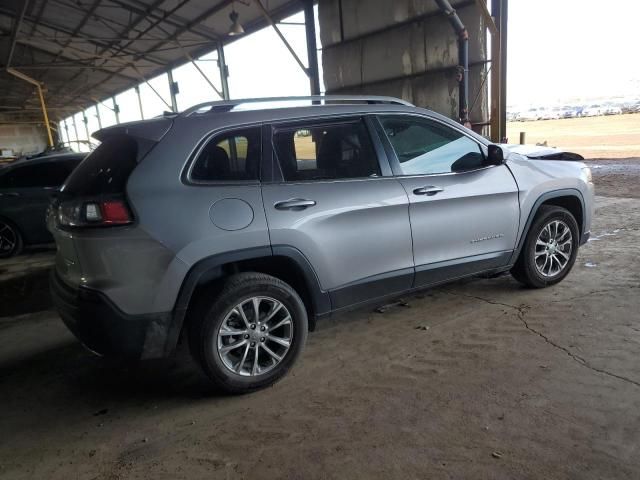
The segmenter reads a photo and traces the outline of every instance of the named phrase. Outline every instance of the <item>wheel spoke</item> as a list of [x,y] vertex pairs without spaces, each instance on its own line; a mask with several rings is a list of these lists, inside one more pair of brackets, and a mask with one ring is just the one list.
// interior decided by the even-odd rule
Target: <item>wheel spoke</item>
[[290,344],[290,342],[280,337],[274,336],[269,334],[266,338],[269,340],[274,342],[285,347],[289,348]]
[[223,326],[220,331],[219,335],[222,336],[230,336],[246,334],[249,331],[245,329],[246,330],[233,329],[226,327]]
[[284,318],[274,326],[269,328],[268,331],[272,331],[275,330],[284,325],[288,325],[291,324],[291,317],[289,316],[287,316]]
[[243,345],[247,344],[247,340],[246,339],[242,339],[232,344],[226,345],[222,347],[219,348],[220,353],[225,354],[242,346]]
[[569,229],[565,227],[564,231],[563,232],[557,239],[557,240],[559,244],[561,240],[564,240],[568,233],[570,236],[570,229]]
[[278,355],[274,352],[268,347],[264,344],[263,343],[262,347],[266,352],[268,354],[274,359],[277,361],[275,362],[280,362],[282,359],[282,357]]
[[257,297],[253,297],[252,300],[253,308],[254,312],[253,323],[257,323],[259,320],[259,308],[261,300],[261,299]]
[[250,349],[250,345],[247,343],[242,357],[236,369],[236,372],[239,373],[241,372],[243,366],[246,359],[248,353]]
[[262,323],[265,324],[269,322],[282,308],[284,306],[279,302],[275,302],[272,308],[272,309]]
[[539,237],[536,242],[537,247],[538,246],[542,246],[545,247],[547,246],[547,242],[544,242],[544,241],[539,238],[541,237]]
[[253,365],[251,375],[256,375],[259,371],[259,358],[260,344],[256,344],[255,349],[255,353]]
[[546,251],[540,251],[535,253],[535,257],[536,259],[543,255],[546,255],[547,254]]
[[548,255],[545,259],[545,261],[541,269],[540,269],[543,274],[545,270],[545,268],[546,268],[549,261],[549,257]]
[[239,304],[241,305],[236,306],[232,311],[241,317],[247,329],[251,328],[250,327],[250,324],[248,320],[244,311],[244,304]]
[[557,249],[556,252],[557,254],[561,255],[564,259],[568,261],[570,257],[569,256],[569,255],[562,251],[563,250]]

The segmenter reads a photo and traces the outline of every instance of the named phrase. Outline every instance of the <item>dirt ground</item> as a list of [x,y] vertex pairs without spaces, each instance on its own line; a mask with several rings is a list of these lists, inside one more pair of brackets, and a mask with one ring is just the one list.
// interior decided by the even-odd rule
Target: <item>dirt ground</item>
[[553,120],[544,120],[528,122],[512,122],[507,124],[507,135],[510,143],[519,143],[520,132],[526,132],[526,143],[531,144],[542,143],[546,141],[549,146],[561,147],[581,154],[586,158],[591,159],[640,157],[640,113],[609,116],[587,117]]
[[[599,185],[593,239],[581,249],[574,270],[560,285],[544,290],[525,290],[509,277],[463,281],[412,296],[380,313],[370,307],[321,322],[292,374],[271,389],[240,397],[216,396],[183,349],[174,359],[129,368],[107,363],[82,349],[51,309],[46,289],[46,270],[51,264],[50,252],[35,252],[0,264],[0,479],[360,479],[421,478],[444,479],[640,479],[640,283],[640,199],[615,197],[615,185]],[[600,169],[593,169],[598,183]]]

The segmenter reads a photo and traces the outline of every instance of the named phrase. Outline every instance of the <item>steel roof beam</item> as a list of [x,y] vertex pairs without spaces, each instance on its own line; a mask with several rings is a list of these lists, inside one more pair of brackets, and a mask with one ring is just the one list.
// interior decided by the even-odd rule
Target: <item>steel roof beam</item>
[[15,17],[14,21],[13,30],[11,36],[9,50],[5,64],[6,68],[10,67],[12,58],[15,50],[16,43],[17,37],[23,22],[29,2],[29,0],[23,0],[22,8],[20,11],[19,15]]
[[[146,5],[138,0],[109,0],[135,13],[141,14],[155,18],[160,23],[164,22],[174,27],[179,28],[184,27],[188,22],[188,20],[174,13],[191,0],[185,0],[173,8],[167,11],[161,10],[155,3],[151,5]],[[209,40],[219,40],[219,35],[214,31],[199,25],[197,25],[187,30],[193,33]],[[130,5],[134,2],[137,6]]]

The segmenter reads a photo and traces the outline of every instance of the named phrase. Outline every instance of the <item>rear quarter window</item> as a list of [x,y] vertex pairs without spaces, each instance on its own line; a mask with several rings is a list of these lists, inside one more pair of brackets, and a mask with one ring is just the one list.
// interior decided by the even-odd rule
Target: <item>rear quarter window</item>
[[135,138],[127,135],[113,135],[104,139],[98,148],[88,155],[73,172],[67,180],[63,188],[63,192],[78,195],[114,194],[123,193],[129,176],[138,163],[139,153],[139,144]]

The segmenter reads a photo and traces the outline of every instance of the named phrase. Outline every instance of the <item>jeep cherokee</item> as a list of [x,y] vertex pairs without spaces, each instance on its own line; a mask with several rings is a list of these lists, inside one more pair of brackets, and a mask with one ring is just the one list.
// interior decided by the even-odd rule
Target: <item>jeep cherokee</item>
[[478,274],[492,275],[510,271],[524,285],[539,288],[559,283],[573,267],[579,246],[588,240],[593,208],[593,186],[589,169],[577,161],[532,159],[495,144],[439,114],[387,97],[324,97],[212,102],[150,120],[112,126],[93,135],[102,142],[71,175],[50,207],[47,221],[59,247],[51,283],[54,301],[65,324],[90,349],[102,355],[139,359],[170,356],[181,337],[215,385],[229,392],[251,391],[276,382],[294,364],[316,319],[354,306]]

